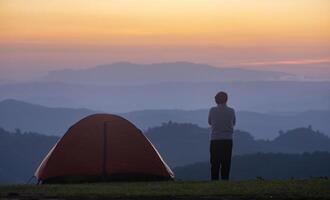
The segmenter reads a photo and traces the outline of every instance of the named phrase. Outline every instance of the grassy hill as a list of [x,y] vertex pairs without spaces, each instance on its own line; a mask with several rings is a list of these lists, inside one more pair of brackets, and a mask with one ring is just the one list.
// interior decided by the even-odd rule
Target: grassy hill
[[25,199],[116,199],[173,199],[188,200],[201,199],[205,200],[214,199],[233,199],[237,200],[242,199],[330,199],[330,181],[326,179],[310,179],[308,180],[276,180],[270,181],[254,180],[231,182],[141,182],[128,183],[124,182],[116,183],[103,183],[64,185],[24,185],[0,186],[0,198]]

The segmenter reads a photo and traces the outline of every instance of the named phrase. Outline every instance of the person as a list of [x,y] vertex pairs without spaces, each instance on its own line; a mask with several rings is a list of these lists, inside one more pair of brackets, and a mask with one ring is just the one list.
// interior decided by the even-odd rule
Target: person
[[233,129],[236,123],[235,110],[227,105],[228,96],[226,92],[222,91],[216,94],[215,99],[217,106],[211,108],[209,112],[208,122],[211,127],[210,142],[210,153],[211,175],[211,180],[219,180],[219,172],[221,169],[221,180],[229,180],[231,161],[233,142]]

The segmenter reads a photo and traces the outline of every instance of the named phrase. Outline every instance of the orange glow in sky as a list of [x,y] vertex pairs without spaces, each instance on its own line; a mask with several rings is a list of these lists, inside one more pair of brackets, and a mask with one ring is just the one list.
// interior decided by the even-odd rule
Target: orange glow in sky
[[27,0],[0,0],[0,50],[3,54],[0,58],[0,65],[5,66],[17,66],[23,63],[29,63],[35,66],[42,64],[46,67],[44,56],[61,66],[66,67],[73,64],[77,66],[80,62],[75,62],[72,56],[88,56],[86,62],[92,65],[121,60],[144,62],[159,62],[173,60],[182,60],[211,63],[212,64],[248,62],[262,62],[266,60],[328,59],[330,47],[330,0],[135,0]]
[[0,38],[2,42],[51,42],[102,43],[128,45],[137,44],[153,44],[160,45],[187,44],[239,46],[259,44],[264,45],[282,43],[298,45],[321,45],[325,43],[329,44],[330,26],[330,2],[326,0],[290,0],[286,1],[256,0],[182,0],[178,1],[164,0],[98,0],[94,1],[80,0],[51,0],[47,1],[41,0],[5,0],[0,3],[0,11],[1,27]]

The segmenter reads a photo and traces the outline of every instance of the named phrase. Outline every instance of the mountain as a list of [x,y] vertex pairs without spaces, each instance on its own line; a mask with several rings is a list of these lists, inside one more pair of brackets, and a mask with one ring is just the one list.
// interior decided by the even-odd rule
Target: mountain
[[165,123],[161,126],[153,128],[148,130],[145,134],[148,138],[158,150],[167,163],[172,167],[175,166],[181,166],[186,164],[204,160],[207,158],[208,150],[208,143],[209,131],[192,124],[181,124],[169,122],[170,123]]
[[[266,179],[304,179],[312,177],[330,177],[330,152],[313,152],[315,153],[293,154],[287,154],[261,153],[246,155],[235,156],[232,158],[231,177],[232,180],[240,180],[255,179],[257,178],[261,180]],[[182,180],[210,180],[210,167],[209,162],[200,162],[173,169],[177,179]]]
[[273,140],[268,146],[266,151],[272,152],[276,151],[277,152],[289,153],[310,152],[315,151],[315,147],[317,146],[317,149],[323,151],[329,151],[330,149],[330,144],[329,142],[330,140],[328,136],[326,136],[318,131],[313,131],[311,126],[307,127],[309,128],[297,128],[289,131],[285,133],[286,132],[280,132],[280,135]]
[[311,110],[330,110],[330,82],[305,82],[283,81],[270,81],[242,82],[207,82],[199,83],[195,82],[165,83],[144,85],[118,86],[82,85],[54,82],[25,82],[0,85],[0,101],[9,98],[54,107],[85,108],[107,112],[114,112],[119,113],[137,110],[164,109],[194,110],[202,108],[207,108],[214,105],[214,96],[218,91],[223,90],[229,92],[229,104],[233,106],[236,110],[244,110],[258,112],[268,112],[272,111],[283,112],[293,112]]
[[58,137],[41,135],[36,133],[24,133],[18,132],[14,133],[6,131],[0,127],[0,183],[16,183],[25,184],[34,173],[36,169],[39,165],[43,158],[59,138]]
[[161,63],[149,64],[137,64],[125,62],[120,62],[107,65],[101,65],[93,68],[74,70],[70,69],[53,71],[49,72],[47,76],[42,79],[48,81],[56,81],[68,83],[89,84],[129,85],[169,82],[189,82],[224,81],[247,81],[270,80],[282,80],[293,76],[287,73],[257,70],[251,70],[235,68],[219,68],[205,64],[198,64],[186,62]]
[[[93,110],[83,109],[59,108],[52,108],[24,102],[10,99],[8,100],[0,101],[0,126],[8,130],[12,131],[18,128],[24,131],[29,131],[38,132],[50,135],[62,135],[74,123],[86,116],[98,112]],[[292,129],[296,127],[306,127],[310,125],[314,128],[330,136],[330,125],[327,120],[330,119],[330,111],[324,111],[310,111],[286,114],[278,113],[259,113],[243,111],[237,111],[237,129],[245,130],[251,133],[256,139],[271,139],[279,135],[279,130],[285,130]],[[143,130],[158,126],[165,122],[173,121],[174,122],[196,124],[201,127],[208,127],[206,119],[207,119],[208,110],[203,109],[194,111],[178,110],[147,110],[124,113],[118,113],[133,122],[136,126]]]
[[[162,124],[162,126],[151,128],[145,134],[152,142],[170,166],[182,166],[191,163],[207,160],[209,153],[209,130],[205,128],[201,128],[196,125],[185,123],[184,124],[178,123],[170,122]],[[326,151],[330,152],[330,138],[319,131],[315,131],[310,127],[306,128],[298,128],[283,132],[278,136],[272,140],[255,140],[253,136],[249,133],[244,131],[236,130],[234,136],[233,154],[236,155],[251,154],[259,152],[293,153],[298,153],[320,151]]]
[[[292,114],[272,113],[262,113],[243,111],[236,111],[237,119],[237,125],[235,128],[248,131],[256,138],[261,139],[271,139],[277,137],[280,130],[286,130],[304,126],[304,127],[311,126],[330,136],[330,125],[328,122],[330,118],[330,110],[316,110],[314,111],[297,112]],[[199,110],[190,111],[182,110],[148,110],[123,113],[122,115],[136,124],[141,128],[145,130],[151,127],[155,127],[164,122],[172,121],[182,123],[191,123],[196,124],[201,127],[208,127],[207,120],[208,110],[204,109]]]
[[[209,129],[199,127],[196,125],[185,123],[180,123],[168,122],[170,123],[165,123],[161,126],[149,129],[145,134],[158,150],[170,166],[180,166],[200,161],[204,161],[209,155]],[[233,152],[235,155],[262,152],[263,150],[257,141],[255,141],[251,134],[243,131],[236,130],[234,136],[234,147]],[[328,143],[330,144],[330,140]]]
[[53,135],[61,135],[66,132],[68,128],[80,119],[95,112],[93,111],[85,109],[54,108],[51,108],[33,104],[19,101],[11,99],[0,101],[0,126],[1,126],[9,130],[22,129],[20,130],[38,132]]

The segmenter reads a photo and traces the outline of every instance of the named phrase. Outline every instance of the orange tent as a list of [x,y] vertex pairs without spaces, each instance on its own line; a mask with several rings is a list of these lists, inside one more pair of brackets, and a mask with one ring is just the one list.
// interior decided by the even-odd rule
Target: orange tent
[[174,178],[174,174],[161,157],[156,149],[140,130],[127,120],[119,116],[107,114],[96,114],[87,117],[74,124],[54,146],[42,162],[34,174],[40,182],[46,183],[75,182],[106,181],[121,180],[168,180]]

